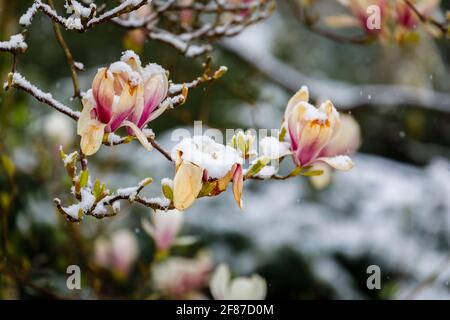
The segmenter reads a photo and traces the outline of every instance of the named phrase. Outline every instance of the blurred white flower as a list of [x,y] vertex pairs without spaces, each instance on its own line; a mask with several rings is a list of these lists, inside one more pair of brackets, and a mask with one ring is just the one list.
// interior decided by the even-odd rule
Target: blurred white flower
[[142,224],[143,228],[153,239],[158,250],[163,251],[168,251],[173,244],[176,237],[182,226],[183,222],[183,213],[177,210],[164,211],[162,210],[151,210],[151,219],[152,223],[150,223],[146,220],[142,220]]
[[119,230],[112,235],[109,240],[102,238],[97,239],[94,244],[95,252],[95,256],[94,256],[96,263],[105,268],[109,269],[120,278],[126,277],[129,273],[138,256],[138,244],[134,234],[128,230]]
[[152,271],[153,273],[153,282],[156,289],[174,298],[183,298],[195,296],[198,296],[198,290],[206,287],[209,274],[212,268],[212,261],[209,254],[202,254],[195,258],[173,257],[155,265]]
[[238,277],[232,280],[229,268],[226,264],[221,264],[216,269],[210,280],[210,288],[212,296],[217,300],[262,300],[266,297],[267,289],[266,281],[260,276],[255,274],[248,277]]
[[45,135],[50,141],[56,145],[70,145],[74,141],[75,133],[75,123],[70,118],[65,115],[58,112],[52,112],[43,119],[43,130]]

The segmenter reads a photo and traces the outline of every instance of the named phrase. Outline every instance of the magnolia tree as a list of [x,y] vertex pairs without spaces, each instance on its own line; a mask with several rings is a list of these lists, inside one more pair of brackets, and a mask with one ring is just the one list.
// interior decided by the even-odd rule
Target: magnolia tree
[[[153,266],[154,286],[158,293],[172,297],[195,297],[208,280],[212,264],[209,254],[201,253],[195,258],[168,257],[172,246],[190,243],[190,237],[177,237],[182,225],[183,211],[194,205],[199,198],[218,196],[228,188],[232,189],[237,205],[244,210],[245,182],[251,180],[283,180],[300,176],[309,177],[313,185],[320,189],[328,184],[333,170],[349,170],[354,166],[350,156],[360,145],[360,127],[350,115],[340,115],[331,99],[312,104],[307,87],[295,84],[300,88],[287,103],[284,117],[275,123],[270,135],[251,129],[244,131],[232,131],[224,140],[220,132],[190,136],[184,133],[170,151],[159,144],[151,127],[162,113],[173,112],[187,101],[189,91],[219,79],[228,71],[226,65],[214,69],[212,59],[206,56],[213,48],[214,42],[236,35],[249,26],[270,16],[275,8],[275,2],[268,0],[206,0],[202,1],[180,0],[123,0],[112,6],[98,0],[65,0],[64,9],[56,7],[52,0],[45,1],[35,0],[19,21],[23,31],[0,43],[0,51],[12,53],[13,62],[4,86],[5,90],[16,89],[24,91],[45,105],[77,122],[80,149],[67,153],[63,145],[60,149],[61,158],[72,184],[73,203],[65,204],[58,198],[53,199],[57,210],[71,222],[81,222],[87,216],[98,218],[112,217],[120,213],[120,202],[125,200],[151,209],[151,219],[142,221],[143,229],[153,238],[157,249],[156,262]],[[88,35],[90,30],[102,24],[114,24],[128,30],[127,39],[137,48],[147,39],[166,44],[187,58],[204,57],[203,73],[191,81],[180,83],[170,77],[170,71],[131,50],[126,50],[116,62],[101,67],[89,83],[79,82],[78,74],[84,71],[84,65],[74,57],[61,32],[65,29]],[[365,34],[363,39],[385,41],[394,33],[397,40],[409,39],[416,26],[421,25],[433,31],[434,36],[447,36],[447,26],[428,15],[434,8],[425,2],[399,1],[395,7],[388,1],[338,1],[348,9],[350,15],[326,17],[329,26],[340,27],[345,26],[360,27]],[[25,75],[19,73],[19,57],[27,51],[27,33],[37,15],[45,15],[53,25],[55,37],[62,48],[69,68],[73,86],[72,106],[66,106],[28,81]],[[145,177],[135,186],[110,190],[99,177],[93,177],[89,170],[89,159],[94,157],[100,148],[119,148],[122,144],[139,142],[149,153],[158,153],[174,166],[161,182],[161,193],[149,198],[141,195],[141,191],[152,182],[152,177]],[[126,276],[137,256],[137,246],[133,235],[123,230],[106,239],[98,239],[95,244],[96,260],[98,265],[113,269],[118,277]],[[264,298],[267,290],[265,280],[258,276],[231,280],[229,268],[222,264],[210,278],[212,296],[217,299],[240,298]],[[328,37],[342,38],[317,28],[311,14],[314,9],[314,1],[291,1],[302,14],[301,19],[312,29]],[[372,17],[369,9],[379,8],[379,29],[368,28],[368,19]],[[278,172],[282,162],[293,169],[283,176]],[[395,22],[395,31],[383,26],[391,20]]]

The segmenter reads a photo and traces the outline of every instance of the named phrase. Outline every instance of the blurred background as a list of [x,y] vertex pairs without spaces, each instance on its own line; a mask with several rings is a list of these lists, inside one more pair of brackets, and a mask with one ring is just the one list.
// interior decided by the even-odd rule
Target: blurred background
[[[278,1],[278,9],[270,18],[250,27],[238,36],[216,44],[212,56],[214,66],[226,65],[229,71],[219,80],[191,91],[186,105],[168,112],[150,124],[162,146],[170,150],[174,143],[170,141],[170,129],[192,126],[195,119],[213,128],[278,128],[287,102],[295,89],[304,84],[327,84],[334,89],[349,88],[359,96],[356,103],[337,96],[336,108],[355,117],[361,126],[362,144],[354,158],[356,166],[351,172],[334,174],[331,184],[323,190],[315,190],[306,177],[280,181],[249,181],[244,188],[245,210],[241,213],[229,191],[218,197],[200,199],[186,212],[182,235],[195,235],[196,243],[173,249],[173,255],[191,258],[200,251],[209,253],[213,265],[226,261],[236,275],[260,274],[268,282],[268,299],[351,299],[450,298],[450,106],[408,102],[391,105],[377,102],[389,99],[383,91],[365,91],[368,85],[411,86],[439,92],[442,101],[450,101],[450,41],[435,39],[421,31],[419,41],[405,44],[375,42],[363,45],[340,43],[311,32],[299,20],[287,2]],[[55,210],[52,200],[56,196],[70,204],[70,182],[59,156],[59,144],[67,153],[78,149],[79,141],[74,122],[18,90],[0,91],[0,150],[1,160],[0,183],[1,222],[0,298],[174,298],[153,293],[154,281],[149,273],[155,250],[151,238],[142,230],[141,219],[149,217],[149,209],[123,203],[119,216],[100,220],[87,216],[82,223],[70,223]],[[140,47],[130,41],[129,33],[117,26],[104,24],[85,33],[63,32],[75,58],[83,62],[86,70],[80,74],[81,90],[87,90],[97,69],[117,60],[125,49],[132,48],[139,52],[144,63],[155,62],[165,67],[175,82],[189,81],[202,73],[202,58],[188,59],[164,44],[149,40]],[[29,48],[20,58],[18,71],[60,101],[79,109],[78,102],[71,102],[72,85],[64,55],[53,35],[52,25],[48,18],[38,15],[27,37]],[[156,152],[148,153],[136,142],[114,148],[104,147],[90,161],[90,172],[112,189],[136,185],[143,177],[152,176],[155,182],[145,189],[145,195],[160,194],[159,179],[174,176],[174,167]],[[136,251],[128,269],[121,273],[114,272],[114,265],[98,261],[98,241],[112,242],[118,233],[122,236],[121,250]],[[32,1],[0,1],[0,40],[20,31],[16,22]],[[66,286],[66,267],[74,264],[82,268],[82,291],[69,291]],[[369,290],[366,285],[368,265],[378,265],[381,270],[381,290]],[[0,77],[5,81],[11,65],[11,55],[1,53],[0,58]],[[309,87],[314,97],[334,99],[334,92],[318,92],[319,85]],[[334,9],[335,1],[321,1],[324,7]],[[442,1],[441,10],[450,10],[450,2]],[[210,297],[207,287],[198,289],[204,297]]]

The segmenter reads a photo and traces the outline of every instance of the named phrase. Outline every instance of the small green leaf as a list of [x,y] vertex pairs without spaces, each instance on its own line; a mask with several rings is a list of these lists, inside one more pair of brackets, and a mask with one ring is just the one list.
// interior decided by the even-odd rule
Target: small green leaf
[[285,138],[287,131],[285,126],[283,125],[279,134],[279,138],[278,136],[279,141],[283,141]]
[[300,174],[305,168],[303,167],[297,167],[287,176],[292,177],[294,177]]
[[80,173],[79,180],[79,184],[81,188],[84,188],[87,184],[89,176],[88,169],[86,169]]
[[304,176],[310,177],[311,176],[317,176],[322,175],[324,171],[322,170],[311,170],[313,171],[302,172],[301,175]]
[[163,195],[168,199],[172,201],[173,201],[173,192],[169,185],[165,184],[163,184],[162,187]]
[[246,175],[247,178],[252,176],[256,174],[262,170],[270,161],[270,158],[266,157],[261,157],[250,167]]
[[100,197],[102,193],[102,187],[99,180],[100,179],[96,179],[94,185],[93,193],[96,199],[98,200]]

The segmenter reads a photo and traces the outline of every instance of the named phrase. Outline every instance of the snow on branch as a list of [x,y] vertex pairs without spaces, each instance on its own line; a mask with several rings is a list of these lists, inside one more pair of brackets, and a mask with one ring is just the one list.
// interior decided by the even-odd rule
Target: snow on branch
[[96,7],[94,3],[89,7],[85,7],[77,1],[73,0],[69,1],[68,11],[72,13],[71,17],[66,18],[60,15],[49,5],[39,0],[35,0],[32,6],[21,17],[19,21],[20,24],[26,27],[30,26],[35,15],[40,11],[45,14],[53,20],[68,29],[73,29],[82,32],[84,32],[94,26],[104,22],[109,21],[122,14],[136,10],[148,3],[152,0],[125,0],[119,5],[103,13],[99,16],[95,18],[96,12]]
[[24,52],[27,48],[28,47],[24,40],[24,38],[22,34],[15,34],[17,35],[12,35],[8,41],[0,41],[0,51],[12,52],[16,52],[21,51],[19,52]]
[[56,100],[53,97],[50,93],[46,93],[41,90],[24,78],[21,74],[17,73],[10,73],[8,77],[8,81],[3,85],[6,91],[10,86],[23,90],[31,95],[37,100],[52,107],[58,111],[70,117],[75,120],[79,119],[80,113],[75,111]]

